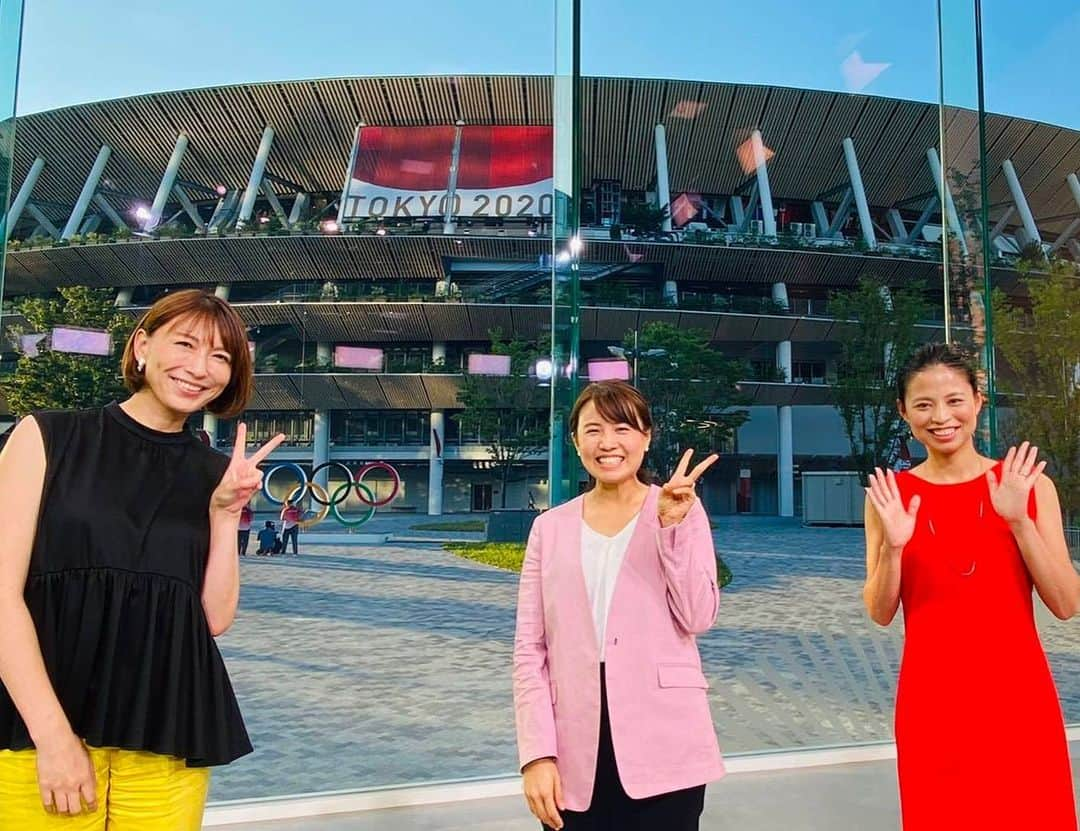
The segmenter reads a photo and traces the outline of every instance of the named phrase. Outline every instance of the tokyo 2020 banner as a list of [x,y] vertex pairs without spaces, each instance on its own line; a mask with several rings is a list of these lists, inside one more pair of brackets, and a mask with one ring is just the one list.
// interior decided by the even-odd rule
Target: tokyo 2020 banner
[[[467,126],[403,127],[363,126],[357,131],[350,177],[344,188],[341,222],[373,219],[439,218],[448,215],[461,218],[523,218],[551,216],[553,199],[552,130],[550,126]],[[460,128],[461,134],[457,178],[453,197],[449,192],[455,134]]]

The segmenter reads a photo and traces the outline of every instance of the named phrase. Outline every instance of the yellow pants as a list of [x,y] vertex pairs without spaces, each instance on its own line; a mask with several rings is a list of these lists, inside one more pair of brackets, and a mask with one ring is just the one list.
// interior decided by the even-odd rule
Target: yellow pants
[[96,775],[97,810],[92,813],[85,811],[75,816],[47,813],[43,806],[37,779],[35,751],[0,750],[0,831],[148,831],[200,831],[210,776],[209,768],[188,768],[183,760],[157,754],[128,750],[88,748]]

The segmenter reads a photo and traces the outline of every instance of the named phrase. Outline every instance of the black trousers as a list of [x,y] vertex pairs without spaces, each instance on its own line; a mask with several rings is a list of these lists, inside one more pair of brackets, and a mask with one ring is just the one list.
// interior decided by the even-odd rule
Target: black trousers
[[563,811],[564,831],[698,831],[700,818],[704,806],[705,784],[641,799],[632,799],[625,792],[619,779],[612,740],[607,700],[605,669],[601,663],[601,721],[596,776],[590,807],[585,812]]
[[283,555],[291,537],[292,542],[292,551],[293,555],[298,555],[298,538],[299,526],[294,526],[283,530],[282,535],[282,552]]

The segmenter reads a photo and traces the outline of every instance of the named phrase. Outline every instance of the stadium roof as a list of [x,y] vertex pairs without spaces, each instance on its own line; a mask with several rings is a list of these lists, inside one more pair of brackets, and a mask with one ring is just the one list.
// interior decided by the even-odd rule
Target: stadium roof
[[[239,85],[153,94],[74,106],[18,118],[12,187],[17,189],[38,154],[47,162],[33,195],[42,210],[60,219],[75,200],[102,144],[113,148],[102,185],[119,201],[153,197],[179,132],[187,133],[190,143],[180,171],[181,180],[208,188],[245,186],[263,127],[274,126],[275,139],[268,166],[279,194],[290,192],[290,184],[312,193],[341,191],[356,125],[501,124],[551,124],[551,77],[541,76],[426,76],[310,80]],[[931,104],[854,94],[752,85],[665,80],[590,78],[583,80],[584,183],[597,178],[621,179],[625,190],[646,190],[655,174],[654,124],[665,123],[672,192],[731,193],[747,178],[734,151],[756,127],[775,155],[768,165],[773,194],[778,199],[813,199],[846,181],[841,139],[853,138],[870,204],[886,208],[933,189],[925,150],[938,144],[938,108]],[[1013,162],[1040,227],[1059,232],[1078,211],[1064,178],[1080,168],[1080,132],[1004,115],[988,115],[986,139],[992,218],[996,220],[1012,202],[1000,163],[1007,158]],[[947,111],[947,158],[971,161],[977,158],[976,116],[968,110]],[[188,197],[205,201],[206,193],[188,185]]]

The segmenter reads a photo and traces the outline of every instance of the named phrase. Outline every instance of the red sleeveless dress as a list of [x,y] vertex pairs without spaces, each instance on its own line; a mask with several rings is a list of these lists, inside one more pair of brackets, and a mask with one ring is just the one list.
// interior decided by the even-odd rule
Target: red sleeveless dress
[[[897,692],[895,725],[903,831],[1020,831],[1077,831],[1070,760],[1057,691],[1034,622],[1032,581],[1011,531],[992,506],[985,477],[950,485],[931,484],[906,471],[897,477],[905,506],[914,494],[922,496],[914,536],[902,553],[901,596],[905,626],[905,641]],[[1035,518],[1034,492],[1027,510]]]

